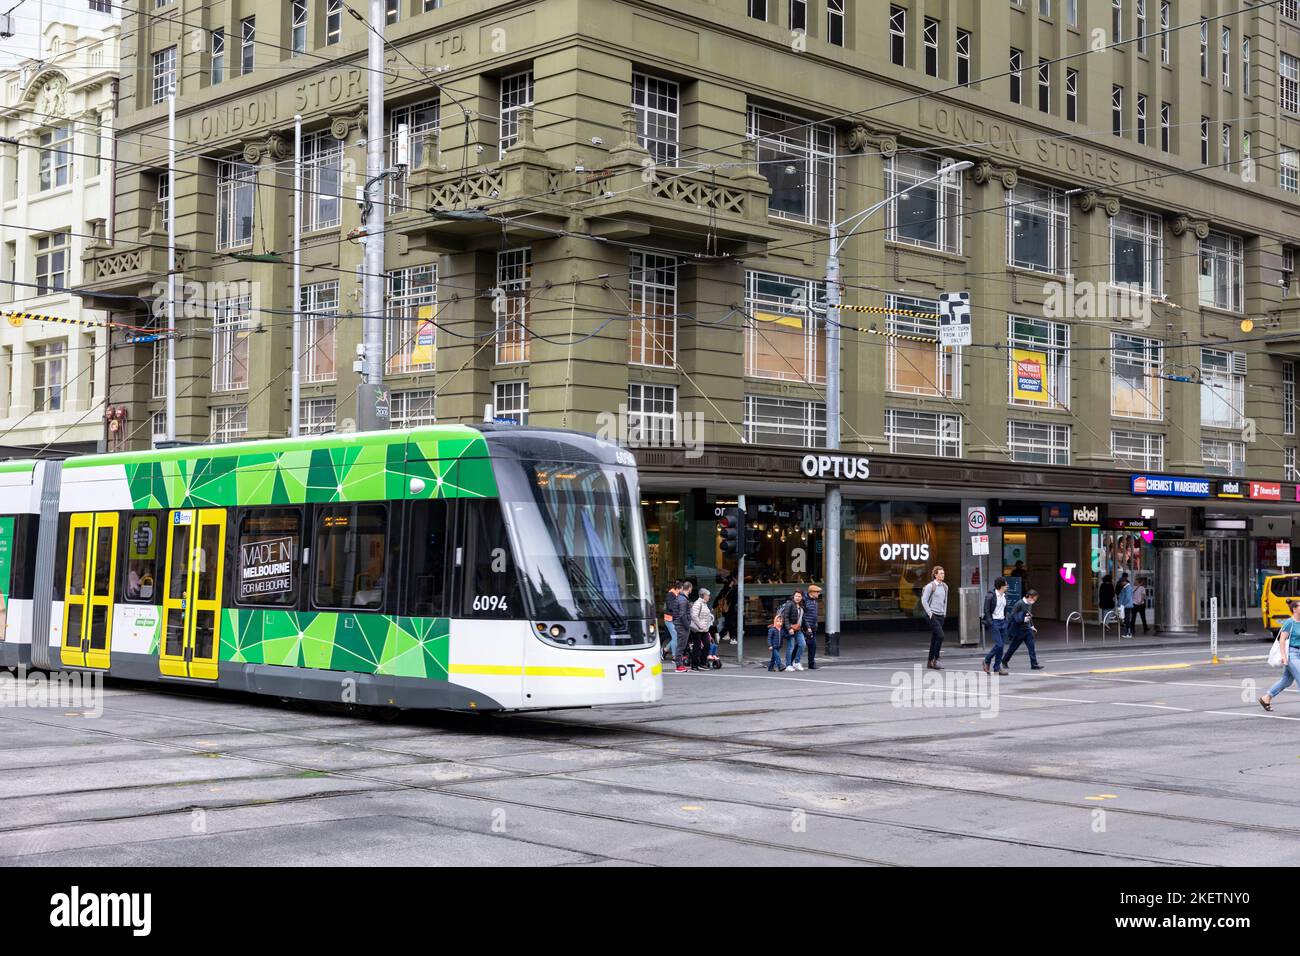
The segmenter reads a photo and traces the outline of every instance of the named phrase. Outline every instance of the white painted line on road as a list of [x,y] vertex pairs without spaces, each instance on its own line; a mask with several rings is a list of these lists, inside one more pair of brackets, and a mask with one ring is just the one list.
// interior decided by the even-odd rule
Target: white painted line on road
[[1287,716],[1265,712],[1234,712],[1212,711],[1207,711],[1202,713],[1230,716],[1243,717],[1249,717],[1290,720],[1300,720],[1300,717],[1295,717]]
[[1157,709],[1186,712],[1191,712],[1192,708],[1186,708],[1166,705],[1126,702],[1117,702],[1110,702],[1115,706],[1137,707],[1142,708]]

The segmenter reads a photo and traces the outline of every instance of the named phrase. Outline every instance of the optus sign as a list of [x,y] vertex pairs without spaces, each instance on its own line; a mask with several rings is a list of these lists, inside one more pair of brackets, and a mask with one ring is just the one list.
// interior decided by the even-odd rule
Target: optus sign
[[801,469],[808,478],[829,478],[865,481],[870,477],[869,462],[868,458],[836,455],[818,455],[808,454],[801,459]]

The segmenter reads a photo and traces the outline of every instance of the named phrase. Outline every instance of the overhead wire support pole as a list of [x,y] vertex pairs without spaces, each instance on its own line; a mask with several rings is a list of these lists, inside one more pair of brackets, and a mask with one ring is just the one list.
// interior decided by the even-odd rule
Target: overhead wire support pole
[[299,437],[301,429],[301,411],[300,407],[302,344],[301,309],[301,242],[303,205],[302,196],[302,115],[298,114],[294,117],[295,125],[294,180],[294,208],[293,289],[292,352],[290,424],[290,437]]
[[388,426],[387,403],[382,416],[367,414],[362,407],[373,410],[378,403],[383,384],[384,346],[385,192],[387,188],[384,172],[384,31],[386,15],[384,0],[369,0],[369,71],[366,146],[367,150],[364,236],[366,272],[363,287],[363,383],[369,387],[358,399],[358,423],[363,428]]
[[176,358],[177,333],[176,316],[176,290],[177,268],[175,218],[176,197],[176,116],[176,89],[174,82],[168,91],[168,170],[167,215],[168,250],[167,303],[168,333],[165,382],[166,386],[165,436],[167,443],[175,443],[177,439],[176,423],[177,403]]

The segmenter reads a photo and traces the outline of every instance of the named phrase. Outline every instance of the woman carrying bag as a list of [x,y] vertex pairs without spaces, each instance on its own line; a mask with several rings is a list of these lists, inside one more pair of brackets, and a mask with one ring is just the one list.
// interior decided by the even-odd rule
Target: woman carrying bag
[[1293,617],[1283,622],[1269,657],[1269,664],[1273,666],[1281,665],[1284,669],[1283,675],[1266,694],[1259,698],[1259,702],[1266,711],[1271,711],[1273,699],[1293,683],[1300,682],[1300,600],[1292,600],[1287,603]]

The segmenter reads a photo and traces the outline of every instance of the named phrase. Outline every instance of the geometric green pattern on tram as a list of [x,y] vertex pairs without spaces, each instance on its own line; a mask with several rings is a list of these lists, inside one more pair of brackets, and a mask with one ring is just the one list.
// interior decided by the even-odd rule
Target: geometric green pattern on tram
[[[279,505],[415,498],[496,497],[497,489],[485,442],[479,432],[456,426],[431,427],[392,434],[387,440],[370,434],[353,441],[348,436],[228,445],[180,455],[173,452],[119,456],[136,509]],[[423,479],[424,486],[417,494],[411,491],[411,478]]]
[[220,660],[243,663],[265,664],[446,680],[448,672],[449,620],[445,618],[416,618],[342,612],[305,612],[278,610],[224,609]]

